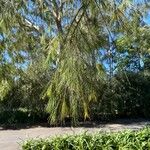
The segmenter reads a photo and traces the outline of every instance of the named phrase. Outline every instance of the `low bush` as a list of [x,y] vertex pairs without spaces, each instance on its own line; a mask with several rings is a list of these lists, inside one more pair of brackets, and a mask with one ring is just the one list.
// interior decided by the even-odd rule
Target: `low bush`
[[0,124],[3,125],[21,124],[32,123],[38,123],[47,122],[47,117],[48,117],[46,113],[45,112],[41,112],[31,111],[24,109],[20,109],[16,110],[10,110],[0,111]]
[[150,127],[147,127],[143,129],[138,131],[126,131],[115,133],[101,133],[93,134],[84,133],[80,135],[67,135],[63,137],[58,137],[46,139],[40,139],[36,140],[32,139],[24,142],[22,146],[22,149],[25,150],[149,150],[150,148]]

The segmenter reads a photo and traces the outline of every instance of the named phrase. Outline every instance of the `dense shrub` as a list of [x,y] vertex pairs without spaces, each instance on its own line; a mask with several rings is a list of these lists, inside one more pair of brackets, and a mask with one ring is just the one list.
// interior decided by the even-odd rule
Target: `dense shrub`
[[112,119],[115,117],[133,117],[133,118],[137,117],[150,118],[150,76],[147,76],[142,73],[126,72],[126,74],[119,73],[115,75],[112,79],[110,88],[106,83],[105,88],[105,90],[99,94],[103,93],[95,104],[92,104],[91,111],[91,116],[93,120],[107,120]]
[[127,131],[116,133],[98,133],[93,135],[85,133],[80,135],[70,135],[62,137],[57,137],[49,139],[44,139],[34,140],[34,139],[26,141],[23,143],[22,148],[24,150],[149,150],[150,148],[150,128],[148,127],[138,131]]
[[0,124],[8,125],[15,124],[30,123],[38,123],[45,122],[47,121],[47,117],[48,117],[46,113],[45,112],[41,112],[31,111],[24,109],[18,109],[16,110],[10,110],[0,111]]

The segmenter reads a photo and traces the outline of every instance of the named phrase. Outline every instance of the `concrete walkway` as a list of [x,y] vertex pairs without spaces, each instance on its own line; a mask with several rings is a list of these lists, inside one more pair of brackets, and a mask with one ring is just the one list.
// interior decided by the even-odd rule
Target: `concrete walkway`
[[125,129],[129,129],[136,130],[140,129],[147,125],[150,125],[150,121],[137,121],[133,120],[135,121],[124,121],[113,123],[106,124],[102,124],[96,125],[92,127],[80,127],[76,128],[68,127],[57,127],[53,128],[43,127],[38,127],[26,129],[12,130],[3,130],[1,127],[0,132],[0,150],[16,150],[21,149],[21,146],[18,144],[25,140],[27,139],[34,138],[44,138],[52,136],[56,136],[66,134],[77,134],[82,133],[85,131],[89,131],[87,132],[92,133],[100,131],[120,131]]

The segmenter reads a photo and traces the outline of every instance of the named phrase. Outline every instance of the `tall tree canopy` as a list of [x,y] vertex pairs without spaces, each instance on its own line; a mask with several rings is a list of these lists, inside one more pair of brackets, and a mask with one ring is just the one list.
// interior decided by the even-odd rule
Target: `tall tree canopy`
[[[64,120],[67,117],[71,117],[74,124],[78,119],[79,117],[88,118],[90,117],[90,108],[92,101],[96,101],[101,97],[102,93],[105,89],[104,83],[109,82],[109,88],[112,88],[112,77],[121,70],[125,71],[135,67],[137,67],[132,69],[136,71],[142,70],[141,61],[145,67],[149,60],[149,26],[143,21],[149,14],[149,2],[145,0],[136,1],[128,0],[44,0],[1,0],[0,5],[0,51],[1,55],[0,60],[0,78],[2,79],[0,85],[2,93],[9,91],[11,82],[15,82],[22,78],[22,74],[29,71],[36,64],[41,66],[44,73],[46,68],[51,70],[48,83],[43,91],[43,98],[48,97],[47,111],[51,114],[49,118],[51,123],[57,123]],[[7,73],[7,68],[9,68],[9,75],[3,73],[3,68]],[[5,95],[0,94],[3,98]],[[10,69],[13,72],[10,74]],[[48,81],[47,78],[44,83]]]

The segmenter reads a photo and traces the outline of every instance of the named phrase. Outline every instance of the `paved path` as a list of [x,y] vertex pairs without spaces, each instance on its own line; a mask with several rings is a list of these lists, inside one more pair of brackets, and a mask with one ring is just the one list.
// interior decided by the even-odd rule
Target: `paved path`
[[120,131],[126,129],[131,129],[135,130],[143,128],[146,125],[150,125],[150,121],[133,121],[131,122],[124,122],[118,123],[120,122],[113,123],[96,125],[93,127],[80,127],[76,128],[68,127],[57,127],[53,128],[43,127],[38,127],[26,129],[14,130],[6,130],[0,129],[0,150],[17,150],[21,149],[21,146],[17,143],[21,143],[24,140],[31,138],[45,138],[51,136],[55,136],[65,134],[77,134],[82,133],[85,131],[89,131],[87,132],[92,133],[100,131]]

